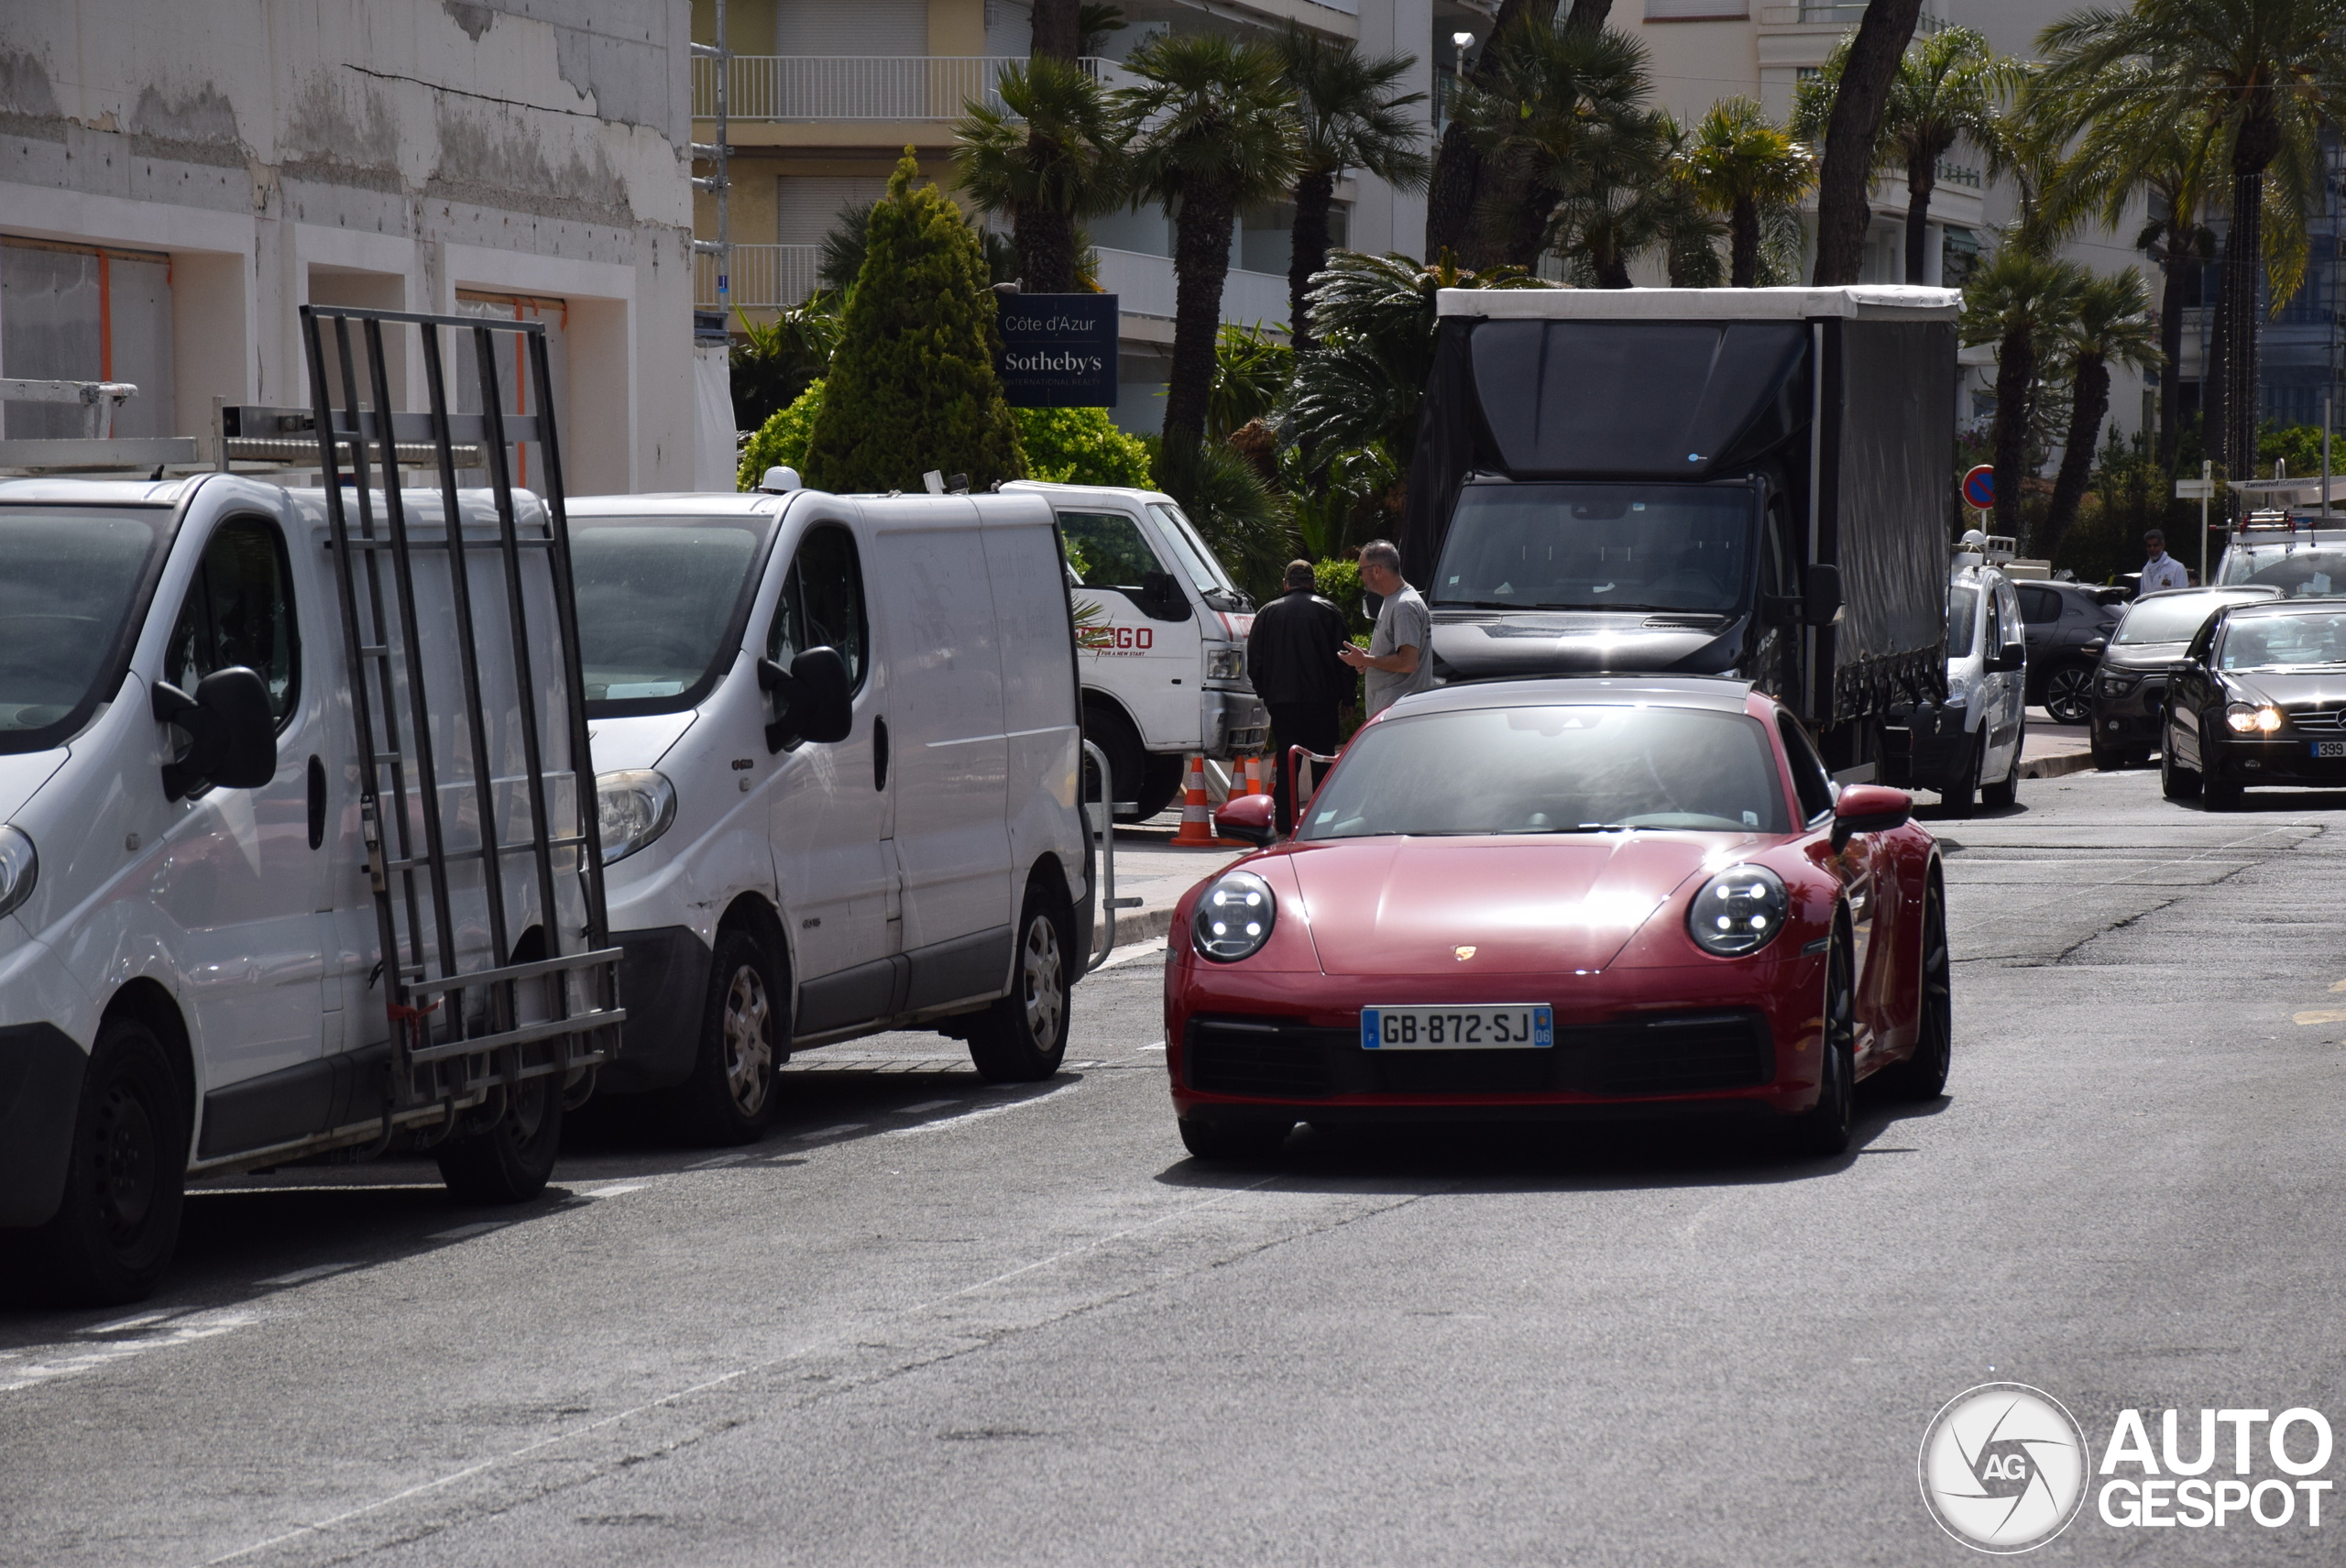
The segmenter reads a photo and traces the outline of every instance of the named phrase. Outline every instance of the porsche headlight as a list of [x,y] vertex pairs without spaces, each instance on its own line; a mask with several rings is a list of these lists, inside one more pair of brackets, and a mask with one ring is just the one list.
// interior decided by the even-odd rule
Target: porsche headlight
[[626,770],[599,774],[597,779],[598,823],[602,862],[608,866],[644,848],[663,833],[674,819],[676,801],[673,785],[663,774],[654,770]]
[[2226,722],[2232,730],[2241,733],[2270,733],[2278,729],[2283,722],[2282,715],[2271,706],[2254,706],[2235,701],[2227,707]]
[[1276,916],[1276,898],[1263,878],[1244,871],[1233,871],[1217,879],[1200,897],[1193,917],[1193,944],[1200,956],[1216,962],[1233,962],[1250,957],[1263,947],[1272,930]]
[[1753,954],[1773,939],[1787,922],[1789,900],[1785,885],[1778,874],[1761,866],[1746,864],[1733,867],[1712,877],[1691,902],[1686,916],[1689,934],[1698,946],[1716,956],[1737,957]]
[[0,826],[0,917],[17,910],[30,895],[37,883],[38,865],[34,843],[27,835],[13,826]]

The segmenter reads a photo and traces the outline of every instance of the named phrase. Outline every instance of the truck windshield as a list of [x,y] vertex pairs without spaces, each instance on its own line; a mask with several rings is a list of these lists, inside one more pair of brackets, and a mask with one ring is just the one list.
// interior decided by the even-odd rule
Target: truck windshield
[[2258,585],[2277,587],[2287,597],[2330,597],[2346,594],[2346,546],[2273,543],[2235,545],[2227,550],[2219,576],[2221,585]]
[[62,742],[99,696],[94,687],[116,664],[133,611],[172,513],[160,507],[109,508],[32,505],[0,506],[0,753],[44,750]]
[[762,516],[736,519],[573,518],[572,555],[584,681],[589,715],[599,718],[676,710],[696,705],[720,674],[718,663],[738,649],[754,583],[752,568],[763,556],[771,522]]
[[1182,570],[1211,609],[1239,613],[1251,608],[1251,601],[1233,585],[1217,558],[1211,554],[1187,518],[1178,508],[1166,503],[1152,502],[1149,506]]
[[1756,493],[1749,488],[1664,484],[1509,483],[1468,485],[1460,495],[1429,599],[1435,607],[1731,613],[1745,600],[1757,514]]

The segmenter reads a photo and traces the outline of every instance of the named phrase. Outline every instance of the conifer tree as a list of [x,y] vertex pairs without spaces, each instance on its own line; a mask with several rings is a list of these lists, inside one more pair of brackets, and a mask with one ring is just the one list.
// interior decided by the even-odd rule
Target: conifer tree
[[996,373],[996,304],[979,238],[957,208],[931,183],[914,188],[918,170],[909,147],[890,181],[887,195],[872,209],[864,262],[848,299],[839,343],[830,364],[826,394],[807,446],[805,478],[810,486],[837,492],[920,490],[925,471],[967,475],[973,490],[1025,475],[1016,431]]

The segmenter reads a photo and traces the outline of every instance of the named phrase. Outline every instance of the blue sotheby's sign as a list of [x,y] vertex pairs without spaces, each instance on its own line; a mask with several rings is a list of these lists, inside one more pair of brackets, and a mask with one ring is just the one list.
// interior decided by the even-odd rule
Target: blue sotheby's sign
[[1005,295],[997,318],[1003,349],[998,367],[1009,405],[1015,407],[1114,407],[1117,400],[1118,296],[1112,294]]

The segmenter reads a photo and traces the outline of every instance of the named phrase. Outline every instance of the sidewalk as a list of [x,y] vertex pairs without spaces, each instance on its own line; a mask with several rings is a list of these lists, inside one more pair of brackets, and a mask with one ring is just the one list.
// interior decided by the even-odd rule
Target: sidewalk
[[2023,778],[2055,778],[2092,769],[2087,725],[2056,725],[2041,707],[2027,709],[2026,732],[2023,745]]

